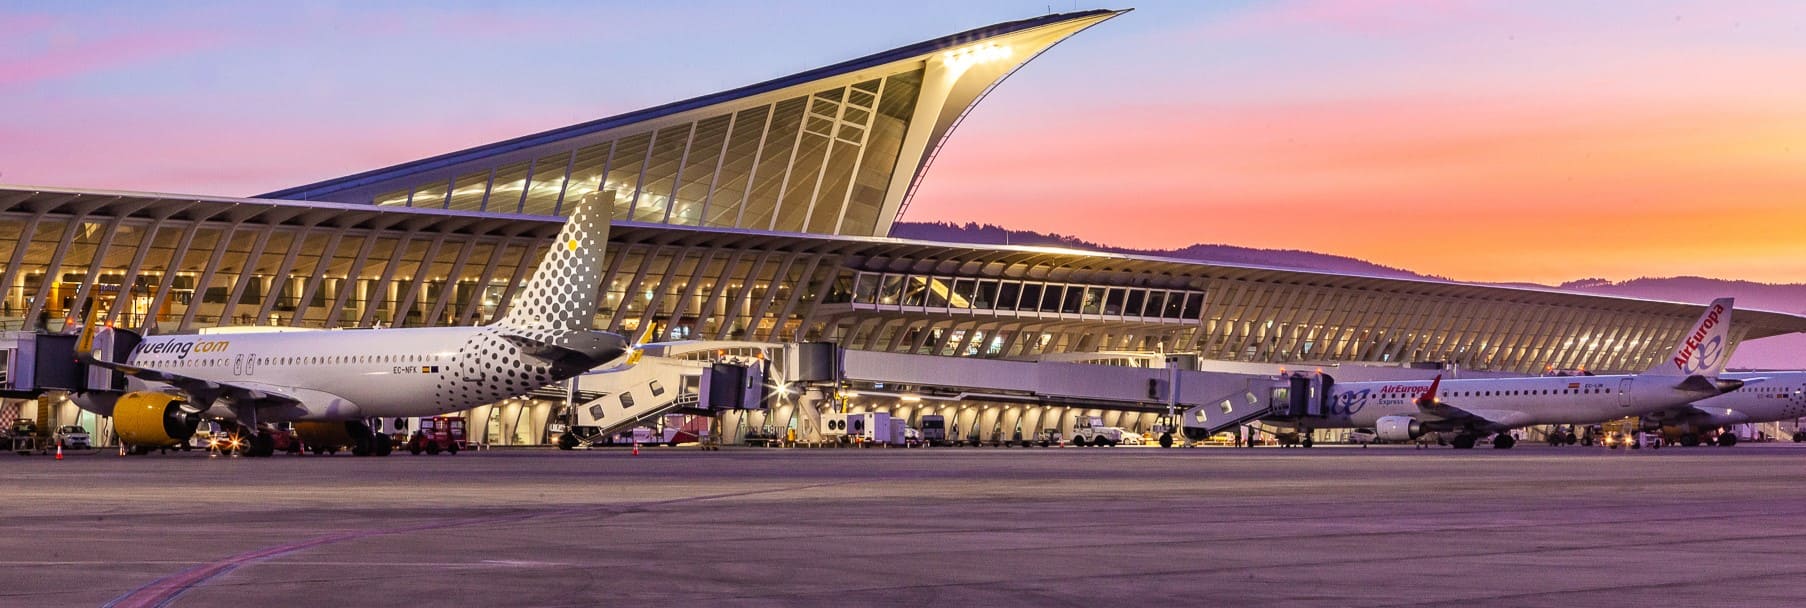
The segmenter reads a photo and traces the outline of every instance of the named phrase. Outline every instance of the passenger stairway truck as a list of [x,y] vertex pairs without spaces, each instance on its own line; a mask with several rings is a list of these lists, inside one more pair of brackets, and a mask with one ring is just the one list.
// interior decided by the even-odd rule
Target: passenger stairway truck
[[1295,417],[1319,415],[1326,411],[1334,381],[1333,377],[1321,373],[1312,375],[1298,374],[1279,379],[1267,377],[1250,377],[1245,380],[1245,385],[1235,390],[1186,409],[1181,417],[1181,425],[1188,437],[1195,441],[1202,441],[1220,432],[1260,419],[1270,417]]
[[563,449],[595,445],[611,435],[634,427],[655,424],[666,414],[678,413],[711,416],[723,410],[764,408],[769,394],[764,379],[764,366],[759,362],[716,362],[648,356],[629,364],[590,372],[577,377],[577,393],[599,395],[586,402],[574,404],[573,426],[558,439],[558,446]]

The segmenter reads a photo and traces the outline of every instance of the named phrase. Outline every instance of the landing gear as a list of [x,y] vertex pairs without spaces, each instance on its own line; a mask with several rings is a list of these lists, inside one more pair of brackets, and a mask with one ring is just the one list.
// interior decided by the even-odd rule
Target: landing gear
[[1738,441],[1737,437],[1734,433],[1728,432],[1721,432],[1717,439],[1717,445],[1721,447],[1731,447],[1736,445]]
[[1454,449],[1473,449],[1479,437],[1468,434],[1462,434],[1456,436],[1451,442]]
[[1678,443],[1684,447],[1698,447],[1701,443],[1701,439],[1696,433],[1684,433],[1678,439]]
[[1312,435],[1309,431],[1301,431],[1300,445],[1304,448],[1313,448],[1314,442]]
[[1171,448],[1174,442],[1173,434],[1169,431],[1161,434],[1158,441],[1161,448]]
[[1492,444],[1495,449],[1510,449],[1516,445],[1516,439],[1507,433],[1500,433],[1494,437]]
[[273,455],[275,450],[275,440],[273,436],[266,432],[259,432],[250,437],[247,443],[246,455],[254,457],[268,457]]
[[388,434],[374,431],[368,424],[362,421],[346,422],[346,428],[352,442],[351,453],[355,456],[389,456],[393,450],[393,445]]

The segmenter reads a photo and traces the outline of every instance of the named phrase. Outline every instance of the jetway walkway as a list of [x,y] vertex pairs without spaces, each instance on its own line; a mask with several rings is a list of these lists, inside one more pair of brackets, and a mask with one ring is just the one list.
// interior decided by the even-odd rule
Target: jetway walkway
[[1170,403],[1178,411],[1230,401],[1236,413],[1249,412],[1271,386],[1285,384],[1273,376],[1196,371],[1179,366],[1160,368],[1131,367],[1059,362],[994,360],[843,350],[842,379],[854,385],[930,398],[1016,402],[1153,412],[1164,411]]
[[[701,341],[648,345],[636,364],[581,375],[573,424],[595,431],[598,437],[650,423],[667,413],[715,414],[724,409],[774,409],[778,427],[793,425],[800,436],[811,436],[825,405],[840,399],[871,397],[895,399],[898,403],[971,402],[1121,411],[1146,415],[1173,412],[1179,419],[1170,421],[1195,440],[1262,418],[1289,418],[1318,415],[1327,410],[1333,378],[1321,372],[1287,374],[1200,371],[1195,355],[1169,354],[1147,366],[1102,364],[1072,361],[1016,361],[848,350],[829,344],[773,344]],[[704,379],[722,360],[757,361],[771,379],[741,389],[751,391],[733,406],[709,405]],[[1379,374],[1413,374],[1414,370],[1380,370]]]

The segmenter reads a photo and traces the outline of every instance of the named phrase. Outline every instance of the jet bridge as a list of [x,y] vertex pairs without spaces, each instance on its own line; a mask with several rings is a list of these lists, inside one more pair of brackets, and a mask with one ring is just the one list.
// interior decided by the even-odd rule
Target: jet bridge
[[1065,362],[988,360],[844,350],[842,381],[861,392],[896,393],[932,398],[1012,402],[1142,412],[1183,412],[1175,422],[1194,441],[1262,418],[1294,419],[1321,416],[1328,412],[1335,378],[1325,373],[1263,374],[1197,370],[1197,361],[1189,355],[1166,355],[1165,367],[1133,367]]
[[[686,342],[648,345],[638,364],[582,375],[578,388],[585,396],[572,416],[577,426],[597,430],[596,437],[653,421],[663,413],[717,414],[734,410],[771,409],[770,416],[734,417],[748,432],[763,425],[794,428],[800,441],[820,430],[820,415],[855,398],[864,402],[855,408],[874,407],[863,398],[894,399],[898,406],[919,414],[938,408],[901,404],[961,402],[1119,411],[1143,415],[1172,413],[1177,419],[1156,423],[1174,425],[1194,440],[1259,419],[1296,419],[1325,415],[1335,379],[1322,372],[1284,375],[1247,366],[1202,371],[1194,354],[1146,354],[1138,364],[1116,365],[1068,360],[1018,361],[848,350],[829,343],[779,344],[733,342]],[[705,398],[704,379],[718,377],[711,369],[725,361],[751,362],[770,379],[728,381],[742,391],[762,384],[763,395],[747,394],[736,401],[714,403]],[[1408,378],[1424,372],[1405,368],[1341,369],[1363,379]],[[1123,360],[1117,354],[1099,360]]]
[[842,380],[864,392],[895,392],[954,399],[1017,402],[1151,412],[1164,411],[1170,403],[1177,411],[1249,392],[1275,382],[1272,376],[1196,371],[1179,366],[1160,368],[1131,367],[1060,362],[995,360],[861,351],[842,351]]

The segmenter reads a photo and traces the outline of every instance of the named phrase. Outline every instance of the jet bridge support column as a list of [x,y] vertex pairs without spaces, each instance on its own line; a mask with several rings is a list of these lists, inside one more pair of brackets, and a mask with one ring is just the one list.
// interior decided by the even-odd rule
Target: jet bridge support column
[[797,441],[807,443],[818,443],[824,440],[821,430],[821,416],[824,403],[832,404],[834,399],[831,394],[824,396],[825,390],[806,390],[798,396],[796,408],[796,419]]

